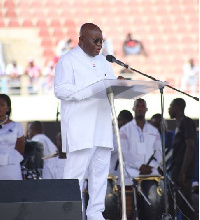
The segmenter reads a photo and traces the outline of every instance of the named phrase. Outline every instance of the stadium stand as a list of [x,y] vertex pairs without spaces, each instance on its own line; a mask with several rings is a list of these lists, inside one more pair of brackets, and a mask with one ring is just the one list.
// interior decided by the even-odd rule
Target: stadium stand
[[[198,63],[198,53],[199,49],[198,34],[198,13],[199,9],[198,4],[198,0],[175,0],[149,0],[147,4],[147,0],[126,0],[122,1],[118,0],[107,0],[103,1],[99,0],[93,1],[88,0],[82,1],[73,0],[69,1],[61,0],[31,0],[27,1],[23,0],[2,0],[0,11],[0,24],[1,30],[5,30],[15,28],[22,30],[28,29],[35,32],[40,42],[40,48],[35,47],[34,50],[38,50],[40,66],[44,66],[55,53],[56,43],[65,36],[71,39],[77,45],[78,31],[81,24],[87,22],[94,22],[98,24],[113,43],[114,55],[119,59],[133,67],[150,75],[154,75],[157,79],[168,80],[171,85],[179,88],[180,78],[182,75],[182,66],[186,58],[193,57]],[[148,57],[138,56],[124,56],[122,47],[124,39],[129,31],[137,39],[142,41],[148,53]],[[113,66],[117,75],[122,68],[113,64]],[[142,78],[134,73],[134,79]],[[8,36],[11,46],[13,37]],[[0,36],[0,40],[4,43],[5,39]],[[28,33],[27,38],[31,37]],[[26,56],[23,61],[26,62]]]

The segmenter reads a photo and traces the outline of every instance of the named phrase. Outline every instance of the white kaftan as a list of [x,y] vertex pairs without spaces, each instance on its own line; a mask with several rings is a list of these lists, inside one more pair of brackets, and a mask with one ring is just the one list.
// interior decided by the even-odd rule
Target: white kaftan
[[151,125],[147,122],[146,121],[143,130],[138,126],[134,118],[132,121],[123,126],[120,130],[120,137],[122,149],[123,159],[124,157],[125,177],[125,185],[132,185],[132,178],[135,177],[139,175],[139,168],[140,168],[142,164],[146,164],[153,153],[156,159],[156,160],[151,161],[149,165],[153,167],[153,173],[151,174],[158,175],[158,173],[157,169],[160,164],[162,160],[162,149],[160,135],[157,129]]
[[110,159],[110,152],[113,147],[113,139],[111,117],[111,109],[108,99],[103,100],[91,98],[77,100],[72,94],[94,83],[103,79],[116,79],[110,64],[106,60],[104,56],[100,55],[93,57],[89,56],[78,46],[61,57],[56,66],[55,81],[54,87],[56,97],[61,100],[61,123],[62,143],[63,151],[67,153],[67,158],[64,170],[64,178],[69,179],[79,179],[80,189],[81,191],[84,178],[88,177],[88,186],[89,198],[87,210],[87,220],[98,220],[103,219],[102,212],[105,208],[105,198]]
[[62,57],[58,62],[56,67],[55,82],[55,94],[57,98],[61,99],[61,120],[62,142],[63,152],[71,152],[87,148],[93,148],[93,146],[99,146],[111,148],[113,147],[112,133],[111,114],[110,105],[107,99],[104,100],[88,98],[80,101],[67,97],[71,94],[91,84],[103,79],[116,79],[116,78],[110,65],[106,60],[104,56],[100,55],[93,57],[88,56],[79,46],[77,46]]

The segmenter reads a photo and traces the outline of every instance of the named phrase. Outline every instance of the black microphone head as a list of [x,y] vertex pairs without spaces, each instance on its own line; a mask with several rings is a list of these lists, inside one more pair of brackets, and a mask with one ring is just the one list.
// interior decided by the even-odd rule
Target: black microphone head
[[117,59],[115,57],[111,55],[107,55],[106,58],[106,60],[110,62],[115,62],[113,61]]

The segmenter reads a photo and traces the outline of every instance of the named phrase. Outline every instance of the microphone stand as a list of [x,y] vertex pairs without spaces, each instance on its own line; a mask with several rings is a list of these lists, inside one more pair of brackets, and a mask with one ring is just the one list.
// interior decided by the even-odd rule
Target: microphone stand
[[[130,67],[126,64],[125,64],[119,60],[115,60],[117,59],[115,57],[111,55],[107,55],[106,58],[106,60],[113,63],[113,62],[117,63],[117,64],[122,66],[126,68],[127,69],[132,70],[130,71],[136,72],[142,75],[155,81],[160,81],[153,77],[143,73],[137,70]],[[167,85],[165,86],[174,90],[190,97],[196,100],[197,101],[199,101],[199,98],[197,97],[192,96],[187,93],[184,92],[173,87],[169,85]]]
[[[167,173],[167,177],[171,183],[174,189],[174,194],[175,192],[174,196],[176,194],[176,190],[182,198],[191,210],[191,211],[195,213],[196,212],[192,205],[190,203],[183,194],[179,188],[176,184],[170,177]],[[174,208],[175,210],[175,207]]]
[[[155,81],[160,81],[158,80],[157,79],[153,77],[143,73],[135,69],[129,67],[128,65],[124,64],[123,66],[128,69],[134,72],[136,72],[142,75],[151,79]],[[166,87],[167,87],[181,93],[190,97],[196,100],[197,101],[199,101],[199,98],[197,97],[195,97],[189,94],[175,88],[169,85],[166,85]]]
[[[168,205],[167,187],[166,173],[166,164],[165,162],[163,163],[164,187],[164,202],[165,212],[162,217],[162,220],[171,220],[171,215],[169,214]],[[162,150],[162,154],[163,162],[164,160],[165,161],[165,136],[163,114],[164,110],[163,103],[163,88],[160,88],[161,98],[161,109],[162,113],[161,114],[161,122],[162,120],[161,126],[162,124],[161,129]],[[129,70],[134,71],[155,81],[160,81],[153,77],[143,73],[135,69],[131,68],[126,64],[118,60],[116,60],[116,58],[111,55],[107,55],[106,58],[109,62],[116,62],[117,64],[122,66]],[[192,97],[196,100],[198,101],[200,100],[196,97]],[[173,87],[169,86],[167,86],[173,89],[174,89]],[[181,92],[180,90],[175,89],[176,91],[180,91]],[[187,95],[186,92],[185,94]]]
[[117,139],[118,152],[119,160],[120,169],[121,181],[121,192],[122,210],[122,220],[127,220],[126,207],[126,197],[125,190],[124,173],[123,162],[123,158],[121,150],[121,145],[120,141],[119,130],[118,125],[117,118],[114,106],[114,94],[112,90],[113,89],[107,89],[107,96],[110,103],[112,115],[113,117],[113,122],[116,135]]

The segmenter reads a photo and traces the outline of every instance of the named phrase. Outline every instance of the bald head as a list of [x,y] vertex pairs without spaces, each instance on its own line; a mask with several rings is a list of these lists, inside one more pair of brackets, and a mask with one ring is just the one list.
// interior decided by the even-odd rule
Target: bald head
[[103,38],[102,36],[102,32],[100,28],[96,25],[92,23],[86,23],[82,25],[80,29],[79,44],[79,45],[86,54],[93,57],[99,54],[102,47]]
[[101,32],[101,29],[96,25],[92,23],[86,23],[81,26],[79,35],[80,37],[83,36],[87,36],[91,30],[92,31],[97,30]]

